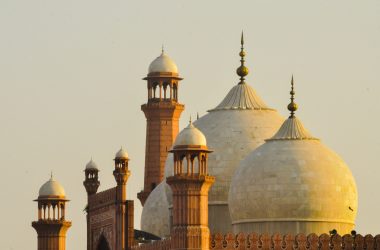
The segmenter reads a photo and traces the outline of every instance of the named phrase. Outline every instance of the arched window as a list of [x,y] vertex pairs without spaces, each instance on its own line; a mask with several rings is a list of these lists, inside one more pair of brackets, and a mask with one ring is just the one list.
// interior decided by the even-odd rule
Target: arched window
[[199,162],[198,157],[197,155],[193,155],[192,158],[192,167],[193,173],[197,173],[201,174],[201,171],[199,167]]
[[103,234],[100,238],[98,245],[97,250],[110,250],[109,244],[108,243],[105,237],[104,236]]

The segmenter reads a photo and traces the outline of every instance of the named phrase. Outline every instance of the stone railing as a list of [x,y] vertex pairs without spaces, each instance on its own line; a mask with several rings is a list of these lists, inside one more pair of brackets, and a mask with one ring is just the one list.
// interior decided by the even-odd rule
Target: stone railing
[[341,236],[337,234],[331,236],[327,234],[323,234],[319,236],[312,234],[309,235],[299,234],[295,236],[288,234],[287,235],[275,234],[271,236],[267,234],[260,235],[255,233],[247,234],[241,233],[237,235],[231,233],[225,234],[227,235],[217,234],[212,235],[210,241],[210,249],[218,250],[241,249],[239,250],[248,249],[286,250],[315,250],[324,249],[328,250],[333,249],[339,250],[352,249],[372,249],[370,250],[380,249],[380,235],[373,236],[369,235],[363,236],[359,234],[355,235],[348,235]]
[[162,240],[154,241],[150,243],[145,243],[133,246],[132,249],[133,250],[170,250],[171,248],[170,242],[170,238],[169,238]]

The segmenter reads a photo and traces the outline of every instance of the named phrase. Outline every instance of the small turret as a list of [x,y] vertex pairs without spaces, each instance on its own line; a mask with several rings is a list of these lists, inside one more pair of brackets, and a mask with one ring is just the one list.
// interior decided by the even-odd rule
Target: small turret
[[48,250],[50,249],[65,250],[66,231],[71,227],[71,222],[65,220],[65,209],[67,201],[63,187],[55,180],[51,174],[51,178],[40,187],[38,198],[34,201],[38,202],[38,220],[33,222],[32,221],[32,226],[37,231],[38,237],[38,250]]
[[114,161],[115,163],[115,168],[113,172],[113,174],[117,183],[118,187],[120,185],[126,185],[127,180],[130,175],[130,170],[129,172],[128,165],[129,159],[127,151],[126,151],[122,148],[116,153]]
[[84,171],[85,173],[85,180],[83,183],[84,187],[85,186],[88,196],[92,195],[96,193],[100,184],[98,177],[98,174],[99,170],[95,162],[91,159],[90,162],[88,162]]
[[209,150],[206,144],[206,139],[202,132],[195,127],[190,121],[188,127],[181,131],[177,137],[172,150],[170,150],[174,155],[174,175],[167,178],[167,182],[170,186],[173,192],[173,224],[171,230],[171,249],[177,250],[182,249],[193,249],[204,250],[209,249],[210,235],[208,224],[208,193],[209,189],[216,179],[212,176],[209,176],[207,162]]

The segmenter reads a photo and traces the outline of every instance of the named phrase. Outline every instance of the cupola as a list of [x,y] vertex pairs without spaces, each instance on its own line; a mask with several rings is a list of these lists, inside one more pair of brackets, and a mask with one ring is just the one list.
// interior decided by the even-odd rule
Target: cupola
[[149,74],[154,73],[169,73],[178,74],[178,69],[176,63],[165,53],[163,49],[162,48],[162,53],[157,58],[153,60],[149,66],[148,72]]
[[205,146],[207,145],[206,138],[202,132],[197,128],[193,125],[192,121],[190,119],[189,125],[180,132],[176,138],[174,144],[173,149],[175,149],[181,147],[201,146]]
[[121,147],[119,151],[115,154],[115,159],[129,159],[127,151],[125,150]]
[[41,186],[39,190],[39,199],[44,198],[65,198],[65,191],[61,184],[54,179],[52,174],[50,178],[50,179]]

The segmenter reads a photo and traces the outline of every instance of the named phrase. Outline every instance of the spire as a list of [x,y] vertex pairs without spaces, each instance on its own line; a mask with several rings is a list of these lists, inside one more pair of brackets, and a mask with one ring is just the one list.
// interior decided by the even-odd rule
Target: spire
[[292,74],[291,83],[291,88],[290,95],[291,95],[290,99],[291,101],[288,106],[288,110],[290,111],[290,115],[289,118],[293,118],[295,117],[294,114],[297,109],[298,109],[298,105],[294,102],[295,91],[294,90],[294,81],[293,76]]
[[165,50],[164,52],[164,44],[162,44],[162,48],[161,52],[163,52],[160,54],[164,54]]
[[197,121],[199,118],[199,113],[197,111]]
[[238,67],[236,71],[238,76],[240,76],[240,80],[239,84],[244,84],[245,82],[245,76],[248,75],[249,71],[249,70],[244,64],[245,60],[244,58],[246,54],[245,55],[244,46],[244,37],[243,32],[242,30],[241,39],[241,50],[239,54],[241,58],[240,60],[241,64],[240,67]]

